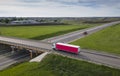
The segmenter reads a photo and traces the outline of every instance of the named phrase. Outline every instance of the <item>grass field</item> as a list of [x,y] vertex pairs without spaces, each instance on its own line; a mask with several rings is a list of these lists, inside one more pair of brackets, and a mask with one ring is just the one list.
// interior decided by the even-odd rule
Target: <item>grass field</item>
[[56,25],[52,26],[53,25],[49,26],[12,26],[6,27],[8,26],[4,27],[0,27],[0,35],[6,36],[10,36],[22,38],[34,39],[39,40],[47,38],[56,36],[70,32],[86,28],[98,25],[101,25],[99,24],[80,24],[78,25],[60,25],[54,26]]
[[5,70],[4,71],[0,71],[0,76],[119,76],[120,74],[120,70],[111,68],[105,66],[99,65],[94,64],[83,61],[75,60],[76,59],[71,59],[69,58],[56,55],[51,54],[49,55],[40,63],[29,63],[27,62],[16,66]]
[[92,49],[100,51],[106,51],[104,52],[114,53],[120,55],[120,24],[119,24],[112,26],[105,29],[97,32],[84,38],[78,40],[74,42],[71,43],[73,44],[79,45],[83,48]]

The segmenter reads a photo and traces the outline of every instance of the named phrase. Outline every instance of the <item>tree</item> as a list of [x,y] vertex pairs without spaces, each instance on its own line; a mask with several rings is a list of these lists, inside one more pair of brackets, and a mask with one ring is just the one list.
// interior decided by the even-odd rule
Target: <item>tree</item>
[[10,20],[6,18],[4,21],[5,23],[9,23],[10,21]]
[[54,20],[55,23],[59,22],[57,21],[59,20]]

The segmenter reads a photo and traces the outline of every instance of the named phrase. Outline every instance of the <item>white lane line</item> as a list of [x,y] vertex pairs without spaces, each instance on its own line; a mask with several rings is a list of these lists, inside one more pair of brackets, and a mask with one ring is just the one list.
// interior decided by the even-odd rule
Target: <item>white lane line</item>
[[19,62],[30,59],[26,56],[26,57],[23,58],[25,59],[16,60],[18,61],[13,61],[8,64],[6,64],[2,66],[0,66],[0,70],[2,70],[6,68],[15,63]]
[[0,55],[0,59],[1,59],[14,55],[10,53],[12,52],[10,52]]
[[97,29],[100,28],[104,27],[106,25],[102,26],[98,26],[93,28],[87,29],[77,33],[71,34],[73,35],[67,35],[69,36],[59,38],[54,40],[51,40],[51,42],[55,42],[60,40],[68,38],[79,34],[83,34],[84,31],[92,31]]
[[28,55],[27,53],[26,55],[24,55],[17,57],[13,59],[11,59],[7,61],[0,63],[0,66],[2,66],[6,64],[7,63],[11,63],[9,62],[16,61],[18,59],[22,58]]
[[74,34],[68,36],[59,38],[54,40],[49,41],[51,42],[55,42],[63,39],[65,39],[73,36],[84,33],[82,32]]
[[[97,29],[100,30],[102,29],[109,26],[112,26],[113,24],[119,23],[120,21],[119,22],[112,22],[112,23],[105,24],[101,26],[96,26],[96,27],[88,28],[88,29],[83,29],[83,30],[80,30],[80,32],[79,31],[76,31],[77,33],[75,34],[75,32],[66,34],[64,36],[61,35],[61,36],[58,37],[53,37],[53,38],[48,39],[49,42],[54,42],[64,39],[83,33],[84,31],[94,31],[94,30],[97,30]],[[66,35],[68,35],[67,37]],[[65,37],[66,36],[66,37]]]

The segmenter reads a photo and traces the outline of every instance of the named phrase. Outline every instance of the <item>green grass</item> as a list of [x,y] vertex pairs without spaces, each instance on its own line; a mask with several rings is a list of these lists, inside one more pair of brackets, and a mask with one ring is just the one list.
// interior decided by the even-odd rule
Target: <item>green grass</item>
[[49,54],[51,55],[46,56],[46,58],[40,63],[29,63],[27,62],[16,66],[2,71],[0,71],[0,76],[119,76],[120,74],[120,70],[107,67],[102,65],[98,65],[90,63],[84,61],[80,61],[78,60],[72,59],[65,57],[64,57],[57,55]]
[[73,44],[79,45],[83,48],[90,49],[94,49],[94,50],[107,52],[116,54],[120,55],[120,24],[119,24],[106,28],[103,30],[97,32],[84,38],[78,40],[74,42],[71,43]]
[[10,26],[6,27],[8,26],[4,27],[0,27],[0,35],[7,36],[19,37],[19,38],[34,39],[39,40],[52,37],[67,33],[78,30],[94,26],[98,25],[100,24],[81,24],[77,25],[62,25],[54,26],[56,25],[52,26],[53,25],[49,26]]

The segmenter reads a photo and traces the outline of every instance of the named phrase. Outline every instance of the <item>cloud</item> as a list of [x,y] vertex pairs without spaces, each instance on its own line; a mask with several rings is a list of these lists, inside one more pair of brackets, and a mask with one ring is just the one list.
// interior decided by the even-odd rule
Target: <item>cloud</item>
[[45,17],[50,16],[48,17],[52,16],[67,17],[85,17],[90,16],[88,17],[97,16],[120,16],[120,1],[118,0],[105,0],[107,1],[103,0],[2,0],[4,1],[0,1],[0,16],[34,16],[39,17],[37,16],[41,17],[39,16]]
[[30,3],[35,3],[43,1],[44,0],[17,0],[17,1]]

